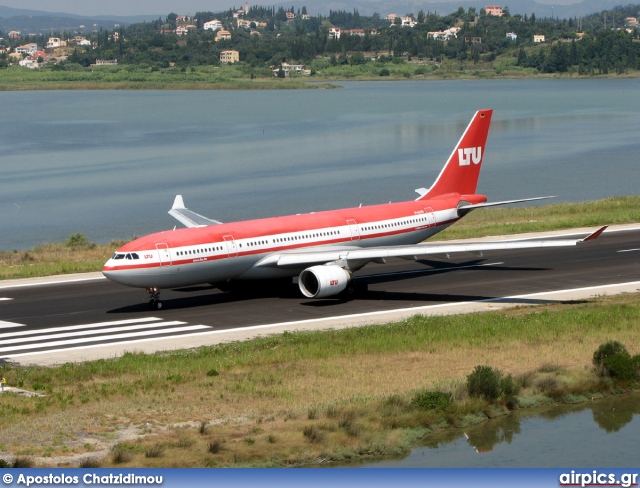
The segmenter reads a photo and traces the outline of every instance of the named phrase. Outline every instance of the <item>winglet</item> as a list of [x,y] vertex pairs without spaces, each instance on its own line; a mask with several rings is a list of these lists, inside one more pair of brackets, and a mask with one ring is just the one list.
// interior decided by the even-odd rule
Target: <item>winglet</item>
[[603,233],[608,226],[609,225],[604,225],[606,226],[603,226],[580,241],[580,242],[584,242],[596,239],[597,238]]
[[183,199],[182,195],[176,195],[171,209],[168,213],[177,220],[187,227],[201,227],[216,224],[221,224],[221,222],[216,220],[210,219],[194,212],[186,208]]
[[182,195],[176,195],[172,208],[173,209],[184,209],[186,208],[184,203]]

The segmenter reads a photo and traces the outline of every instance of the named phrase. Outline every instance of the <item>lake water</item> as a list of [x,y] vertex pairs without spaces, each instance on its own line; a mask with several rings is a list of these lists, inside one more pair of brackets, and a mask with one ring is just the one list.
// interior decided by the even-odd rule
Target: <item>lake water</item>
[[344,82],[341,89],[281,91],[45,91],[0,93],[0,250],[25,249],[43,242],[61,240],[78,231],[99,243],[172,228],[176,223],[167,213],[176,194],[183,194],[187,207],[212,218],[228,221],[416,198],[415,188],[430,186],[476,109],[495,108],[479,190],[495,200],[558,194],[558,201],[582,201],[637,193],[640,176],[640,112],[637,108],[640,79],[592,79],[588,80],[487,80],[410,82]]
[[361,467],[402,467],[477,468],[481,467],[502,468],[525,467],[552,468],[570,467],[574,468],[623,467],[638,467],[638,440],[640,436],[640,392],[576,405],[551,407],[530,411],[516,411],[507,416],[490,420],[466,430],[452,429],[425,438],[425,445],[415,448],[406,458],[362,464]]

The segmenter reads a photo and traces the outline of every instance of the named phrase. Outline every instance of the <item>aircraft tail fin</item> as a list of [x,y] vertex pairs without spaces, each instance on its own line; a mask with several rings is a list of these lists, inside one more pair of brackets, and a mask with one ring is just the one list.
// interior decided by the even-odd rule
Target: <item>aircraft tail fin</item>
[[416,190],[421,196],[416,200],[437,197],[441,195],[453,193],[466,194],[475,194],[483,158],[493,110],[487,109],[477,111],[462,136],[435,182],[428,190],[423,188]]

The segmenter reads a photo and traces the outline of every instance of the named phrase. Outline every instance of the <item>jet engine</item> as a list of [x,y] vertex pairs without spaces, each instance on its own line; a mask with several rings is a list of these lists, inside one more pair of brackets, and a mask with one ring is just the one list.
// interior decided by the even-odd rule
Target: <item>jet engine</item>
[[304,296],[311,298],[322,298],[337,295],[345,289],[351,280],[351,276],[349,272],[339,266],[331,265],[319,265],[305,269],[299,276],[299,287]]

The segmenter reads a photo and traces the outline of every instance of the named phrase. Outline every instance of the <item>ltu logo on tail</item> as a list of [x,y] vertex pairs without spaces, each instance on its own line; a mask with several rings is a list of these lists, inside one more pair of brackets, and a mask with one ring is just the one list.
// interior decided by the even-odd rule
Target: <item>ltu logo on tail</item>
[[458,149],[459,165],[462,166],[466,166],[471,164],[471,160],[475,164],[479,164],[481,160],[482,156],[482,147],[476,147],[474,148],[462,148]]

